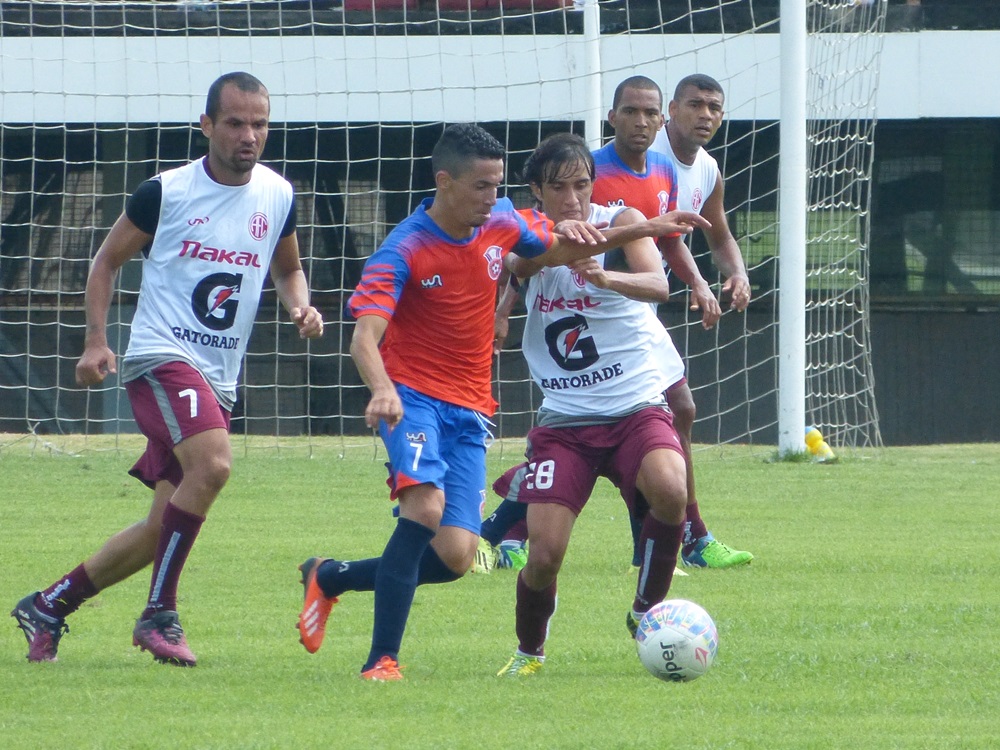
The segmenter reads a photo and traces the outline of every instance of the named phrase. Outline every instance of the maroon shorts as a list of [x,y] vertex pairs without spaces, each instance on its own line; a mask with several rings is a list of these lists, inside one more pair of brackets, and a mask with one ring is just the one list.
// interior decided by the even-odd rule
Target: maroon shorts
[[683,457],[683,451],[669,412],[659,407],[649,407],[613,424],[562,428],[536,427],[530,431],[528,437],[527,462],[509,470],[493,484],[494,491],[506,499],[528,503],[554,503],[565,506],[578,515],[588,500],[598,477],[603,475],[617,486],[631,511],[636,500],[635,482],[643,459],[649,452],[658,449],[672,449]]
[[214,393],[200,372],[186,363],[175,361],[160,366],[125,384],[135,420],[140,430],[148,438],[145,451],[128,473],[152,488],[162,479],[177,487],[183,477],[183,471],[173,451],[173,447],[188,437],[215,428],[229,429],[230,413],[219,404]]

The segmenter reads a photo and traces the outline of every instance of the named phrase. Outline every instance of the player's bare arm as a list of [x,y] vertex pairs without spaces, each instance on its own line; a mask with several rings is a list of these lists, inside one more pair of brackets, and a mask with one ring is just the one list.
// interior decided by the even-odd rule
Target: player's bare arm
[[365,411],[365,421],[368,426],[375,428],[381,419],[391,428],[395,427],[402,418],[403,408],[394,384],[388,376],[378,347],[388,325],[387,319],[375,314],[369,314],[358,317],[350,347],[350,353],[363,381],[370,389],[372,396]]
[[722,289],[723,297],[730,299],[730,308],[742,312],[750,302],[751,292],[748,276],[739,246],[729,228],[724,209],[724,182],[720,173],[713,191],[704,205],[702,213],[713,225],[705,231],[714,264],[725,279]]
[[[609,290],[638,301],[658,303],[668,301],[670,290],[657,247],[650,237],[624,244],[623,249],[628,271],[607,270],[592,257],[569,264],[571,268],[595,286]],[[621,212],[615,217],[614,226],[624,226],[645,221],[639,210],[629,208]]]
[[117,373],[116,356],[108,346],[106,334],[106,323],[118,271],[126,262],[137,254],[152,240],[152,236],[142,231],[122,213],[114,225],[95,256],[88,278],[85,295],[86,323],[85,346],[84,351],[76,366],[76,381],[80,386],[88,387],[101,383],[107,375]]
[[536,260],[547,266],[565,265],[575,260],[596,255],[640,239],[657,237],[672,234],[688,235],[696,228],[708,229],[711,224],[697,213],[685,211],[672,211],[657,217],[632,224],[601,229],[601,240],[592,239],[583,243],[575,242],[565,235],[557,233],[555,242],[546,253],[536,257]]
[[300,338],[317,338],[323,335],[324,328],[322,316],[318,310],[309,304],[309,292],[307,282],[301,264],[296,234],[294,233],[281,239],[276,246],[270,267],[271,277],[279,298],[299,331]]
[[710,287],[699,271],[689,249],[680,236],[665,237],[660,240],[660,249],[671,270],[690,287],[690,310],[701,310],[703,328],[708,329],[714,326],[721,316],[721,308]]

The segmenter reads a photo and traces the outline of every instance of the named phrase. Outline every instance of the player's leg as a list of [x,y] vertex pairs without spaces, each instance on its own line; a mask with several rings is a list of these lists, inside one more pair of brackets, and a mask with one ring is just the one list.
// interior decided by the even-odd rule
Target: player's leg
[[374,615],[371,648],[367,659],[361,670],[362,676],[369,679],[399,679],[398,655],[418,581],[420,562],[437,530],[444,509],[445,497],[443,490],[431,484],[420,484],[407,487],[399,492],[400,511],[396,526],[381,555],[374,582]]
[[[486,572],[493,567],[512,569],[518,571],[524,567],[527,557],[527,528],[526,523],[527,505],[518,501],[518,495],[521,484],[526,473],[528,464],[524,462],[509,469],[493,483],[493,491],[503,499],[500,505],[482,522],[480,533],[482,539],[477,557],[477,563],[474,569],[478,572]],[[480,557],[484,558],[485,565],[479,565]]]
[[232,459],[228,430],[229,417],[200,373],[185,363],[173,362],[156,368],[126,385],[137,423],[149,440],[146,452],[131,472],[146,483],[155,485],[165,480],[177,487],[163,508],[147,604],[133,631],[133,644],[150,652],[158,662],[192,667],[197,661],[188,647],[177,613],[177,586],[188,556],[197,538],[206,514],[229,477]]
[[52,661],[56,659],[59,640],[68,629],[65,625],[65,619],[96,594],[144,568],[153,560],[163,510],[174,488],[165,481],[158,484],[149,513],[145,519],[122,530],[108,539],[94,555],[50,584],[46,589],[33,593],[21,600],[12,612],[28,641],[29,647],[28,659],[32,661]]
[[524,504],[517,501],[517,493],[527,470],[527,462],[523,462],[510,468],[493,483],[493,490],[503,498],[501,502],[493,512],[482,522],[480,535],[494,546],[498,545],[512,527],[526,518],[527,508]]
[[565,506],[553,503],[532,503],[528,508],[527,522],[532,543],[531,553],[525,566],[518,575],[516,586],[515,630],[518,641],[517,650],[497,675],[502,676],[527,676],[539,670],[544,660],[544,647],[550,620],[556,609],[557,587],[557,576],[562,564],[577,514]]
[[519,646],[497,676],[525,676],[538,672],[544,660],[544,647],[550,620],[556,608],[556,581],[576,518],[589,498],[596,480],[596,467],[600,460],[589,448],[586,439],[594,428],[535,428],[529,435],[530,461],[519,492],[519,500],[528,505],[527,520],[531,549],[525,566],[518,575],[515,630]]
[[164,511],[176,488],[168,480],[156,481],[151,509],[145,519],[124,529],[113,536],[92,556],[85,561],[83,565],[97,592],[101,591],[129,577],[152,563],[158,542]]
[[[424,554],[438,529],[443,514],[445,481],[448,465],[441,455],[441,422],[439,410],[442,403],[407,387],[396,385],[404,410],[402,421],[391,431],[383,423],[379,425],[379,432],[388,453],[389,484],[392,498],[398,500],[396,525],[381,556],[358,560],[350,560],[310,557],[301,565],[304,600],[298,623],[300,641],[309,653],[315,653],[322,645],[327,620],[333,607],[344,592],[365,591],[390,590],[395,586],[401,587],[401,595],[412,601],[412,591],[407,595],[406,590],[417,585]],[[408,604],[398,618],[384,608],[376,607],[385,616],[376,618],[378,626],[394,632],[404,630],[409,608]],[[365,670],[377,663],[382,653],[365,665]],[[380,636],[379,641],[393,641],[395,636]]]
[[630,509],[637,509],[637,497],[641,495],[649,510],[644,515],[638,543],[639,567],[635,598],[627,618],[628,629],[633,632],[639,618],[651,606],[664,598],[672,580],[683,533],[686,498],[684,459],[678,436],[671,423],[671,416],[661,408],[648,408],[623,420],[617,426],[619,446],[608,466],[608,475],[620,489]]
[[[485,492],[487,428],[485,419],[472,410],[436,401],[433,405],[439,421],[437,459],[444,467],[443,490],[426,484],[405,489],[400,495],[400,522],[382,557],[375,580],[375,618],[371,651],[362,673],[363,678],[380,679],[378,673],[389,669],[392,676],[386,679],[398,679],[398,656],[412,599],[422,571],[425,576],[435,575],[424,582],[446,582],[460,578],[469,568],[475,554]],[[418,555],[416,529],[403,528],[404,521],[410,521],[417,527],[434,531],[430,538],[420,537],[421,548]],[[404,534],[414,543],[398,556],[390,546]],[[420,461],[431,445],[415,452],[411,469],[416,472]]]
[[674,425],[680,437],[685,456],[687,485],[686,527],[682,553],[683,562],[687,565],[716,568],[730,567],[749,563],[753,558],[752,553],[733,549],[715,539],[708,529],[701,515],[696,495],[691,447],[691,437],[696,414],[696,407],[691,390],[685,379],[669,388],[666,394],[669,406],[674,414]]

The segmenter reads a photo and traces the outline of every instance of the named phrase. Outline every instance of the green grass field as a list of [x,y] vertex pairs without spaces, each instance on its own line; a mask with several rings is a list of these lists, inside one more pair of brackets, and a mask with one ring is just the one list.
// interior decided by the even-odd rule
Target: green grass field
[[[514,575],[500,571],[418,591],[403,648],[404,683],[370,684],[356,678],[370,639],[372,595],[348,593],[334,611],[323,650],[311,656],[297,643],[296,618],[302,596],[295,565],[313,553],[355,558],[379,553],[392,527],[381,458],[370,444],[356,449],[314,439],[312,447],[254,448],[238,440],[233,476],[204,527],[181,582],[181,616],[200,666],[189,670],[160,666],[131,646],[131,628],[149,590],[146,572],[104,592],[72,617],[56,664],[28,664],[24,639],[10,618],[0,630],[0,746],[14,748],[644,748],[1000,748],[999,546],[996,539],[1000,445],[888,449],[869,456],[845,456],[838,465],[768,462],[764,449],[699,449],[696,464],[704,516],[718,537],[757,555],[751,567],[728,571],[697,570],[675,581],[670,595],[699,602],[715,617],[721,640],[713,670],[693,684],[662,684],[642,670],[622,622],[635,585],[628,569],[630,543],[624,505],[604,482],[578,522],[562,575],[543,673],[518,682],[494,677],[516,644],[513,629]],[[149,493],[124,473],[137,453],[132,439],[121,439],[118,452],[64,444],[54,453],[36,440],[1,436],[0,600],[5,612],[22,596],[74,567],[115,531],[145,514]],[[490,478],[519,457],[510,443],[490,456]]]

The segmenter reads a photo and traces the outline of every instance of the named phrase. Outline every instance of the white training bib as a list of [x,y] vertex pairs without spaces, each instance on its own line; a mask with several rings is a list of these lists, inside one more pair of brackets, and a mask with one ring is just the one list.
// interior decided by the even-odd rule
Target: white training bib
[[143,267],[143,277],[125,359],[174,356],[195,366],[218,392],[235,401],[237,379],[271,260],[292,205],[293,188],[286,180],[264,165],[255,165],[249,182],[241,186],[221,185],[208,177],[202,159],[161,174],[162,196],[158,225]]

